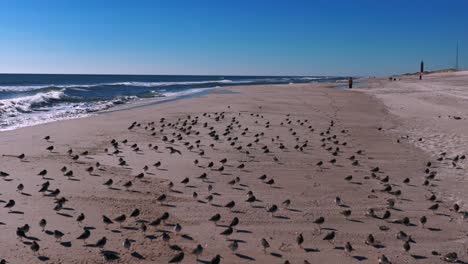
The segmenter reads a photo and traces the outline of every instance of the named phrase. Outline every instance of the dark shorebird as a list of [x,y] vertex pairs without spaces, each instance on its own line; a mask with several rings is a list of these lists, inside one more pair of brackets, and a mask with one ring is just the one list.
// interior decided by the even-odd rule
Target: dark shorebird
[[168,263],[180,263],[184,258],[184,252],[180,252],[177,254],[170,260],[169,261]]
[[203,252],[204,249],[199,243],[194,250],[193,249],[192,254],[194,254],[196,257],[198,262],[199,257]]
[[232,229],[234,228],[229,227],[228,228],[224,230],[224,231],[219,234],[227,237],[226,238],[226,239],[232,234],[234,230]]
[[30,248],[33,252],[35,254],[39,251],[40,247],[39,244],[35,241],[33,241],[30,247]]
[[84,213],[81,213],[76,219],[76,220],[78,223],[79,224],[83,223],[82,222],[85,218],[85,217]]
[[266,253],[266,251],[270,246],[269,242],[264,238],[262,238],[261,243],[262,246],[265,253]]
[[302,233],[300,233],[296,238],[296,242],[301,249],[302,247],[302,243],[303,245],[304,239]]
[[106,244],[107,243],[107,239],[105,236],[103,237],[97,241],[95,245],[96,247],[101,249],[102,250]]
[[390,260],[384,255],[380,256],[378,259],[378,263],[381,264],[392,264],[392,262],[390,262]]
[[84,232],[78,237],[77,238],[77,239],[82,240],[83,240],[84,243],[86,243],[86,240],[91,236],[91,232],[87,229],[84,229]]
[[274,213],[278,211],[278,206],[274,204],[272,205],[267,208],[267,211],[269,214],[270,212],[273,218],[274,214]]
[[9,200],[4,207],[4,208],[8,208],[9,210],[10,212],[11,210],[15,205],[16,204],[14,200]]
[[53,235],[56,240],[56,242],[62,241],[61,240],[64,235],[64,233],[58,230],[54,230]]
[[427,223],[427,217],[425,216],[421,216],[419,220],[423,228],[424,228],[426,223]]
[[354,250],[351,244],[349,243],[351,242],[346,242],[345,247],[344,246],[345,252],[348,254],[352,254],[350,253]]
[[234,240],[234,241],[230,243],[228,247],[230,248],[233,253],[238,249],[238,245],[237,241]]
[[104,215],[103,214],[102,219],[103,223],[107,226],[110,224],[113,224],[113,221],[108,217]]
[[39,222],[39,226],[41,227],[42,231],[43,233],[47,224],[47,221],[45,219],[41,219]]
[[208,263],[213,264],[220,264],[221,260],[222,257],[219,255],[217,255]]
[[103,185],[108,186],[106,187],[111,188],[112,184],[113,184],[113,180],[111,179],[110,179],[106,181]]
[[42,177],[43,179],[45,177],[48,172],[45,168],[44,170],[40,171],[37,175]]
[[235,202],[233,201],[231,201],[227,203],[224,207],[229,208],[231,211],[235,206]]
[[217,222],[221,219],[221,215],[218,213],[214,215],[208,220],[215,223],[216,226],[217,224]]
[[129,181],[127,182],[122,186],[125,187],[128,192],[129,188],[133,186],[133,185],[132,181]]
[[320,232],[321,230],[321,225],[325,222],[325,218],[321,216],[321,217],[316,218],[313,222],[314,223],[318,225],[319,227]]
[[436,204],[431,205],[428,209],[432,211],[433,211],[434,214],[436,210],[437,211],[439,207],[439,204],[436,203]]
[[123,214],[113,219],[114,221],[120,224],[120,227],[124,221],[125,223],[126,218],[127,218],[125,214]]
[[332,231],[328,233],[324,236],[323,240],[331,242],[335,237],[335,233],[336,232]]
[[405,252],[409,252],[411,248],[411,247],[408,241],[406,241],[403,245],[403,250],[404,248]]
[[122,244],[125,249],[129,250],[131,247],[131,239],[130,241],[127,237]]

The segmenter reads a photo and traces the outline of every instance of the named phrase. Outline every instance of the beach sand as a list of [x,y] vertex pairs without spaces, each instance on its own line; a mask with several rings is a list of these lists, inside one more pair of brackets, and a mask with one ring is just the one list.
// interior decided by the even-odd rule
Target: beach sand
[[[190,253],[199,244],[206,248],[199,259],[207,263],[218,254],[222,256],[221,263],[305,263],[376,263],[384,253],[392,263],[442,263],[441,256],[455,251],[461,260],[468,261],[466,223],[461,214],[450,210],[455,201],[448,188],[456,187],[463,211],[462,189],[466,186],[465,159],[458,162],[459,169],[452,169],[450,160],[437,161],[440,151],[447,151],[447,157],[465,153],[467,127],[466,76],[426,77],[421,83],[411,79],[394,82],[383,80],[369,80],[369,86],[351,90],[334,90],[335,84],[297,84],[222,88],[201,97],[116,111],[81,119],[62,121],[0,133],[0,154],[13,155],[26,154],[24,161],[10,155],[1,157],[0,170],[11,174],[0,182],[0,201],[16,200],[16,205],[12,209],[0,208],[1,236],[0,258],[12,263],[105,263],[103,255],[93,244],[104,236],[108,239],[104,251],[114,251],[119,263],[166,263],[177,254],[169,245],[179,245],[185,254],[182,263],[195,263],[197,257]],[[46,168],[51,190],[60,189],[59,196],[68,200],[60,211],[54,210],[54,198],[38,192],[45,179],[36,174]],[[409,254],[403,251],[404,242],[395,236],[400,231],[410,234],[413,242]],[[429,186],[423,186],[427,161],[433,162],[429,170],[439,172]],[[42,232],[38,224],[41,219],[47,219],[46,231],[59,230],[65,234],[59,242],[48,232]],[[102,221],[102,214],[113,219],[123,214],[128,218],[121,226],[117,223],[106,226]],[[240,221],[228,239],[221,234],[235,216]],[[25,224],[31,225],[27,237],[20,240],[14,231]],[[170,213],[168,220],[156,227],[148,225],[166,212]],[[435,214],[427,208],[436,203],[426,200],[433,192],[440,207]],[[77,239],[86,227],[92,235],[85,242]],[[251,205],[245,201],[250,189],[258,200]],[[59,170],[64,166],[74,171],[70,180]],[[90,151],[75,161],[67,152],[71,148],[74,154]],[[113,154],[112,139],[117,139],[121,153]],[[145,165],[150,166],[143,179],[135,179]],[[217,226],[208,220],[217,213],[222,216]],[[326,219],[321,228],[312,222],[321,215]],[[29,248],[34,239],[41,247],[36,254]],[[370,233],[377,240],[372,246],[364,243]],[[91,174],[85,170],[97,162],[102,165]],[[121,245],[126,238],[133,240],[129,251]],[[411,224],[405,225],[393,222],[409,216]],[[135,207],[142,211],[137,218],[128,217]],[[280,208],[273,215],[265,209],[274,204]],[[336,236],[331,242],[322,240],[332,230]],[[423,229],[418,219],[424,215],[429,220]],[[228,247],[235,239],[239,248],[234,253]],[[343,248],[347,241],[355,250],[348,254]],[[163,230],[169,231],[169,243],[161,239]],[[263,237],[271,244],[265,251],[260,243]],[[86,217],[81,225],[74,220],[83,212]],[[394,209],[387,209],[388,199],[396,200]],[[168,199],[162,204],[155,199],[164,193]],[[145,234],[137,228],[145,221],[148,228]],[[109,179],[114,180],[113,189],[102,185]],[[370,208],[375,210],[376,218],[364,215]],[[217,170],[224,158],[228,159],[222,172]],[[183,228],[177,235],[174,231],[174,224],[180,224]],[[301,246],[295,242],[300,233],[305,240]],[[232,210],[224,207],[230,200],[236,203]],[[182,152],[170,155],[169,145]],[[387,186],[402,194],[381,191]],[[347,220],[340,212],[353,210]],[[392,214],[388,219],[380,219],[386,210]],[[24,184],[23,194],[16,191],[19,183]],[[134,184],[127,191],[123,184],[129,181]],[[214,198],[210,204],[204,198],[211,193]],[[343,201],[341,207],[334,202],[337,196]],[[288,199],[292,202],[287,208],[281,203]],[[218,141],[208,134],[216,130]],[[133,121],[141,125],[128,130]],[[129,165],[119,166],[119,157]],[[197,179],[203,173],[207,174],[207,180]],[[449,115],[463,117],[459,120],[450,119]],[[158,150],[150,149],[149,144],[159,146]],[[351,155],[359,162],[352,166]],[[214,162],[213,169],[207,168],[208,162]],[[232,185],[228,183],[237,177],[239,181]],[[376,167],[380,170],[372,175],[371,169]],[[187,128],[197,116],[198,122]],[[158,168],[153,166],[158,160],[162,165]],[[137,144],[140,151],[134,151],[133,144]],[[51,137],[49,142],[43,139],[47,134]],[[353,176],[351,181],[343,179],[349,175]],[[275,179],[271,186],[264,182]],[[223,135],[229,125],[230,134]],[[180,129],[186,120],[185,132]],[[189,184],[181,183],[188,176]],[[169,182],[175,183],[171,190],[168,186]],[[267,180],[257,179],[266,174]],[[53,151],[45,149],[52,145]]]

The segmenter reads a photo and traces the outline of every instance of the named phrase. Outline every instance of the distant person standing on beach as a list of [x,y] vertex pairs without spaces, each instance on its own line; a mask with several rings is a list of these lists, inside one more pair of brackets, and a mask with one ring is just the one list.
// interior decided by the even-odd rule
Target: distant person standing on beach
[[421,61],[420,66],[420,71],[419,80],[422,80],[422,76],[424,72],[424,63],[425,62]]
[[349,89],[352,89],[353,83],[353,79],[351,76],[348,81]]

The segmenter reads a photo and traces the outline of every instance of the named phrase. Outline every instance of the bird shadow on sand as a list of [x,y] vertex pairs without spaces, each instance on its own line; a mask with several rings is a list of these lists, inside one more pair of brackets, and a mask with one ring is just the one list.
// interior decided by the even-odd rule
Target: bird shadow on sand
[[38,258],[39,260],[44,262],[49,260],[51,258],[44,256],[39,256]]
[[439,228],[428,227],[430,228],[427,228],[429,231],[438,232],[443,230]]
[[295,212],[303,212],[303,211],[298,209],[289,208],[286,210],[290,211]]
[[316,248],[304,248],[304,251],[308,253],[320,252],[320,250]]
[[31,194],[27,193],[21,192],[21,195],[28,196],[33,196]]
[[57,213],[57,214],[68,218],[72,218],[73,216],[69,214],[63,213]]
[[273,218],[287,220],[291,219],[290,218],[286,216],[276,215],[274,215]]
[[237,233],[246,233],[250,234],[254,232],[247,230],[236,230]]
[[363,221],[355,219],[347,219],[348,221],[352,222],[361,223],[365,223]]
[[274,252],[271,252],[270,255],[278,258],[282,258],[283,257],[282,254]]
[[427,257],[426,256],[418,255],[414,255],[414,254],[410,256],[417,260],[427,259]]
[[25,213],[21,211],[10,211],[7,213],[12,214],[21,214],[21,215]]
[[144,260],[146,258],[139,253],[135,251],[136,252],[132,252],[131,255],[131,256],[140,260]]
[[183,234],[182,236],[181,234],[181,237],[187,240],[193,241],[192,240],[194,239],[192,237],[187,234]]
[[367,257],[363,256],[352,256],[353,258],[359,261],[363,261],[369,259]]
[[235,254],[235,255],[240,258],[243,259],[251,261],[255,261],[256,259],[252,257],[238,253]]

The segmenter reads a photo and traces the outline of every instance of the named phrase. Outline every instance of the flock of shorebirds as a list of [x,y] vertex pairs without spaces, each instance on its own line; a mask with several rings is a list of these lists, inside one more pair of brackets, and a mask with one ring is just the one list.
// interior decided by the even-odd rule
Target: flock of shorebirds
[[[248,204],[253,207],[262,202],[257,192],[246,185],[240,172],[252,165],[251,161],[260,156],[280,165],[281,161],[277,154],[286,151],[304,152],[313,146],[320,146],[317,151],[324,151],[330,159],[313,162],[318,171],[324,168],[332,169],[338,161],[347,162],[352,166],[363,167],[365,150],[351,149],[345,139],[348,130],[336,128],[335,121],[331,120],[324,129],[315,128],[311,120],[295,118],[287,114],[280,124],[273,124],[260,113],[219,112],[185,116],[171,120],[163,118],[153,122],[134,122],[126,129],[130,134],[152,139],[155,143],[143,144],[123,138],[109,140],[106,149],[95,150],[56,149],[51,136],[46,136],[40,144],[47,144],[44,148],[45,153],[59,153],[68,159],[71,164],[80,164],[82,171],[71,170],[70,166],[63,166],[59,172],[40,169],[35,173],[42,178],[42,183],[28,199],[49,199],[54,211],[59,214],[63,211],[70,199],[63,191],[54,186],[52,175],[60,174],[65,176],[59,180],[72,180],[80,175],[92,175],[99,172],[103,178],[101,187],[123,192],[131,192],[139,187],[138,182],[153,178],[151,170],[161,170],[164,166],[163,162],[155,160],[153,164],[145,165],[137,175],[127,175],[127,180],[118,180],[106,174],[106,167],[130,168],[136,170],[124,154],[129,151],[136,153],[167,152],[175,159],[187,155],[193,155],[192,165],[205,171],[200,175],[184,178],[180,181],[166,180],[163,193],[154,193],[161,208],[169,202],[171,193],[187,197],[206,206],[214,206],[214,201],[220,194],[214,191],[221,178],[231,177],[227,183],[229,187],[242,186],[239,191],[246,190],[244,198],[230,201],[218,207],[225,207],[224,211],[215,214],[205,220],[212,222],[217,229],[212,229],[220,238],[225,237],[228,249],[242,259],[252,262],[256,259],[236,252],[242,246],[240,241],[232,238],[242,223],[242,217],[234,213],[239,204]],[[159,216],[152,219],[144,219],[136,204],[134,210],[112,216],[104,214],[100,217],[108,233],[113,229],[123,229],[127,232],[142,232],[144,239],[162,240],[172,253],[168,263],[182,263],[190,255],[195,255],[198,262],[215,264],[224,262],[221,254],[203,256],[205,246],[201,243],[193,242],[192,248],[176,245],[177,238],[195,242],[197,237],[181,232],[185,227],[171,216],[170,208]],[[423,178],[411,177],[404,179],[401,185],[382,173],[378,166],[368,167],[368,179],[379,182],[382,188],[372,191],[384,198],[379,209],[369,207],[365,213],[366,217],[382,220],[381,231],[388,231],[390,226],[403,226],[418,225],[423,229],[434,214],[441,210],[441,200],[433,193],[429,193],[427,212],[421,212],[419,219],[410,218],[398,213],[394,216],[404,192],[404,186],[417,181],[429,189],[437,176],[434,163],[446,160],[453,162],[454,166],[465,159],[464,154],[449,158],[446,153],[442,153],[437,161],[427,162]],[[132,256],[138,259],[146,258],[136,251],[137,241],[127,238],[122,238],[120,249],[108,249],[109,236],[93,237],[93,229],[86,226],[87,214],[81,211],[72,218],[83,231],[72,235],[51,226],[45,216],[37,222],[31,222],[16,228],[16,237],[41,260],[47,261],[47,251],[41,247],[41,240],[50,239],[60,243],[65,239],[82,241],[84,245],[97,248],[106,261],[120,260],[121,250],[133,251]],[[321,229],[327,218],[318,215],[310,224],[318,227],[322,240],[330,242],[330,246],[342,249],[350,258],[355,250],[350,240],[338,245],[334,242],[340,235],[339,230]],[[345,221],[353,215],[352,204],[345,203],[339,194],[335,196],[336,213],[342,215]],[[289,208],[294,201],[285,196],[281,204],[269,204],[261,208],[274,218],[279,211]],[[412,246],[416,241],[411,234],[399,231],[394,239],[400,240],[402,251],[411,254]],[[214,154],[219,144],[227,144],[228,148],[242,156],[242,160],[230,160]],[[272,250],[271,239],[265,236],[254,246],[275,257],[280,257],[282,263],[291,263]],[[286,145],[280,136],[271,136],[273,126],[286,128],[296,144]],[[455,263],[460,261],[456,252],[442,252],[432,251],[431,255],[437,255],[444,261]],[[256,177],[273,193],[278,182],[274,177],[260,174]],[[5,212],[17,214],[17,202],[14,197],[0,201]],[[378,249],[384,246],[372,233],[362,243],[372,248]],[[462,211],[458,204],[454,204],[449,212],[454,217],[458,215],[464,219],[468,218],[468,213]],[[305,250],[303,246],[308,237],[299,231],[295,239],[298,249]],[[26,182],[16,182],[18,194],[24,193],[26,188],[31,191],[35,188]],[[23,161],[28,161],[28,154],[4,154],[2,160],[17,158]],[[374,263],[386,264],[395,263],[391,256],[381,254]],[[112,157],[114,164],[110,165],[90,160],[98,159],[98,154]],[[38,239],[29,235],[31,229],[39,228],[46,235]],[[250,128],[241,122],[245,115],[255,121],[255,129]],[[14,173],[0,171],[0,178],[14,179]],[[308,136],[313,133],[319,137],[319,142],[310,142]],[[353,175],[347,175],[342,181],[353,182]],[[240,174],[222,176],[225,170]],[[0,256],[0,264],[11,263]],[[185,188],[195,182],[199,187]]]

